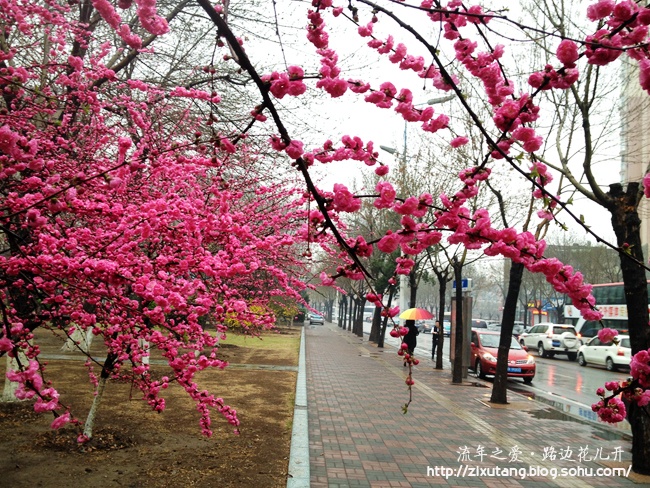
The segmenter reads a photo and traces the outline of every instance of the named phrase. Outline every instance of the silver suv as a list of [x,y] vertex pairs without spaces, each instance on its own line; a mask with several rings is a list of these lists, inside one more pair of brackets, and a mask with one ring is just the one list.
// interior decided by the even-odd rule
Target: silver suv
[[574,327],[570,325],[547,323],[539,323],[531,328],[526,332],[519,335],[519,341],[521,345],[533,349],[537,349],[539,357],[552,357],[556,354],[566,354],[568,359],[572,361],[576,360],[580,342]]

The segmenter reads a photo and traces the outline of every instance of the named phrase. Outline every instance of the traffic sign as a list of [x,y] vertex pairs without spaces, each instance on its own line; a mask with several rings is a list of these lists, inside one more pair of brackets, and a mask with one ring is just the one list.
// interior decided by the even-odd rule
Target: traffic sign
[[[471,291],[472,285],[472,279],[465,278],[467,279],[461,279],[461,291],[465,292],[466,291]],[[452,284],[452,290],[456,290],[456,280],[454,280]]]

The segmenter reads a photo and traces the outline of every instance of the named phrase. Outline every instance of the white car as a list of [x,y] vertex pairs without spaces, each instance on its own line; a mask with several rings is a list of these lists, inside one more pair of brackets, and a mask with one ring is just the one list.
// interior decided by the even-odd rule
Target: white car
[[618,335],[618,345],[612,341],[608,343],[604,343],[599,340],[597,336],[593,338],[579,348],[578,355],[578,362],[581,366],[585,366],[589,364],[605,366],[607,370],[614,371],[620,367],[629,368],[631,356],[631,348],[629,336],[625,335]]
[[317,324],[324,325],[324,318],[322,315],[314,313],[310,313],[309,316],[309,324]]
[[536,349],[540,357],[552,357],[556,354],[566,354],[570,361],[576,360],[580,343],[575,328],[570,325],[547,323],[539,323],[531,328],[526,332],[521,333],[518,337],[520,344],[531,349]]

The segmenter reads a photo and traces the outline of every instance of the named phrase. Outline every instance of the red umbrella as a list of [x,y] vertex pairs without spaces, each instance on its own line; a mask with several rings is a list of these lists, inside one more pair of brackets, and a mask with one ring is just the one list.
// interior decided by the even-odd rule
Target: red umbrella
[[433,318],[433,315],[428,311],[424,309],[420,308],[410,308],[401,313],[398,317],[407,320],[424,320]]

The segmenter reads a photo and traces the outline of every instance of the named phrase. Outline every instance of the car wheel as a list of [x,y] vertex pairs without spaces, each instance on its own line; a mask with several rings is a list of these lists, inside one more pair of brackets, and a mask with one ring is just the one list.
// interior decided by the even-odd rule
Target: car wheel
[[475,368],[475,370],[477,377],[484,379],[486,378],[486,376],[482,369],[480,360],[477,360]]
[[577,353],[573,352],[567,352],[568,360],[573,361],[575,361],[577,357]]
[[616,370],[616,366],[611,357],[608,357],[606,360],[606,369],[609,371],[614,371]]
[[587,363],[582,353],[579,353],[577,359],[578,364],[583,367],[587,365]]
[[538,355],[543,358],[549,357],[548,356],[548,354],[545,349],[543,343],[540,342],[538,345]]
[[524,383],[527,384],[531,384],[533,380],[533,377],[524,377],[523,380]]

